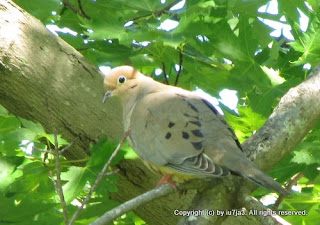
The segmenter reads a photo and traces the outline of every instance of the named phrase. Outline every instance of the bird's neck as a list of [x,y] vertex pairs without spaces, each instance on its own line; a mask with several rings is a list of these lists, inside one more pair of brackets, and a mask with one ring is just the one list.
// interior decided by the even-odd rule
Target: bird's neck
[[139,78],[139,82],[137,82],[137,86],[133,88],[131,88],[124,96],[123,95],[121,100],[122,102],[124,123],[126,123],[124,118],[128,117],[131,113],[137,102],[141,100],[144,97],[151,93],[153,93],[159,91],[164,84],[158,82],[148,77],[142,76],[144,77]]

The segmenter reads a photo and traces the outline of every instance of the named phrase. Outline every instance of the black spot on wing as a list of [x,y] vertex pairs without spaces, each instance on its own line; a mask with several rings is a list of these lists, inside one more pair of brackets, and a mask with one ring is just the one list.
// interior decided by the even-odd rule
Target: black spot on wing
[[193,110],[196,112],[198,112],[198,110],[194,105],[189,102],[188,101],[188,106]]
[[203,137],[203,135],[200,130],[192,130],[192,132],[191,130],[192,134],[196,136],[197,137]]
[[201,99],[203,103],[204,102],[207,106],[208,107],[209,107],[212,112],[216,115],[220,115],[219,114],[216,108],[210,103],[206,100],[205,99]]
[[168,127],[171,128],[176,124],[172,122],[169,122]]
[[172,133],[168,132],[165,137],[166,139],[170,139],[172,135],[170,134]]
[[191,143],[196,150],[202,150],[203,148],[202,142],[191,142]]
[[185,139],[189,139],[190,136],[189,135],[187,132],[182,132],[182,137]]
[[191,123],[199,127],[201,127],[201,123],[198,121],[188,121]]
[[193,119],[199,120],[199,117],[197,116],[193,116],[186,113],[183,114],[183,115],[190,118],[195,118]]

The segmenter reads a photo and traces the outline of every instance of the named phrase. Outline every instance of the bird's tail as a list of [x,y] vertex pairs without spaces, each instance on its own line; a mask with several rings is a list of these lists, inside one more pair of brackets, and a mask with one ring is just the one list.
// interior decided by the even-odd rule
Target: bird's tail
[[[223,152],[219,154],[213,155],[212,159],[213,158],[217,158],[220,156],[219,160],[217,163],[235,173],[247,178],[257,184],[268,189],[277,191],[278,193],[287,195],[291,193],[285,189],[277,182],[271,177],[266,174],[262,171],[252,162],[245,156],[243,152],[242,152],[237,149],[233,151]],[[232,148],[232,146],[229,147]]]
[[245,170],[237,171],[233,171],[243,176],[257,184],[268,189],[273,190],[274,190],[279,193],[285,195],[289,195],[290,193],[289,191],[285,189],[277,182],[274,179],[263,172],[254,164],[250,161],[248,160],[247,164],[246,164],[243,169]]

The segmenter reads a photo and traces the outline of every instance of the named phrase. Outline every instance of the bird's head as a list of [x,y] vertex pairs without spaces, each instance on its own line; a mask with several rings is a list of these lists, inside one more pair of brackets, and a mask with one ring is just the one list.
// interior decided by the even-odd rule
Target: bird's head
[[113,69],[105,76],[104,81],[104,85],[107,90],[103,99],[103,103],[104,102],[110,97],[114,96],[118,96],[123,97],[129,94],[135,94],[131,92],[133,92],[138,91],[139,87],[138,86],[139,81],[139,77],[143,76],[142,74],[132,67],[130,66],[120,66]]

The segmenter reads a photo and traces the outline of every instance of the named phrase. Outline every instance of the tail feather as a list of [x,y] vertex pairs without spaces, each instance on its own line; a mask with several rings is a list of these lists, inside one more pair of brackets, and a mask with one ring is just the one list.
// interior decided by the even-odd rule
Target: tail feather
[[262,171],[241,152],[240,151],[236,151],[232,154],[225,154],[224,157],[220,159],[220,163],[225,167],[233,172],[238,174],[248,179],[261,186],[271,190],[274,190],[281,194],[288,195],[291,193],[285,189],[277,182],[271,177],[266,174]]
[[274,190],[279,193],[285,195],[289,195],[290,193],[289,191],[285,189],[277,182],[267,175],[262,172],[261,171],[262,175],[261,173],[258,177],[256,176],[244,175],[243,173],[243,176],[252,181],[260,186],[264,187],[270,190]]
[[234,171],[236,172],[250,180],[257,184],[270,190],[274,190],[279,193],[285,195],[289,195],[290,193],[289,191],[285,189],[277,182],[271,177],[266,174],[258,168],[255,164],[248,160],[246,164],[241,166],[239,171]]

